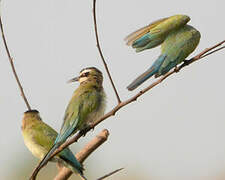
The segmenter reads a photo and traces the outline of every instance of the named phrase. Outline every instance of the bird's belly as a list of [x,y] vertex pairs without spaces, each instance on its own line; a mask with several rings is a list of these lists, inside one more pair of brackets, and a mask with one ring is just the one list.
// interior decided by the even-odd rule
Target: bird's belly
[[105,109],[105,105],[103,101],[102,103],[98,110],[95,111],[89,114],[86,121],[86,124],[89,125],[93,123],[98,120],[98,119],[104,115]]
[[36,143],[32,140],[24,138],[25,145],[26,145],[29,150],[30,150],[33,155],[39,159],[42,159],[45,155],[47,152],[42,146]]

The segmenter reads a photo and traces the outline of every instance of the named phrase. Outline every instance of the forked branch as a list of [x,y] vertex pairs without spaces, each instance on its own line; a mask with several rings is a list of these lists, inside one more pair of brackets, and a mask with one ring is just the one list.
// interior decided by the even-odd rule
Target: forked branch
[[121,99],[120,98],[117,90],[112,79],[112,77],[110,73],[106,62],[102,52],[101,49],[98,36],[97,24],[96,15],[96,0],[93,0],[93,13],[94,23],[94,27],[96,39],[97,47],[103,63],[109,78],[112,85],[114,91],[117,98],[118,104],[121,103]]
[[[77,160],[81,163],[93,152],[100,146],[105,142],[107,141],[109,134],[108,130],[106,129],[104,129],[86,145],[85,146],[81,151],[76,154],[76,156]],[[55,180],[65,180],[69,178],[72,174],[72,171],[70,169],[63,167],[54,179]]]
[[68,140],[57,149],[51,156],[52,157],[54,156],[65,148],[73,143],[78,141],[79,138],[83,136],[87,132],[94,128],[96,126],[103,121],[108,118],[115,115],[117,111],[118,111],[123,107],[135,101],[141,96],[162,82],[170,76],[175,73],[177,73],[182,69],[187,66],[203,58],[216,52],[225,48],[225,46],[219,47],[225,43],[225,40],[222,41],[211,47],[206,49],[195,56],[189,60],[185,60],[184,63],[179,66],[173,70],[169,72],[151,84],[147,87],[142,90],[135,95],[128,99],[120,103],[114,107],[107,113],[89,127],[86,132],[79,133]]

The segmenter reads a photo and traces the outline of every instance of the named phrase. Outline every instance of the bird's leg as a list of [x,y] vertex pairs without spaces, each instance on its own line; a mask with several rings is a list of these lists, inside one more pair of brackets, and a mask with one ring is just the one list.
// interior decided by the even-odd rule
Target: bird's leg
[[177,64],[174,69],[174,70],[176,73],[179,72],[179,67],[178,69]]
[[82,129],[81,129],[79,133],[80,133],[84,136],[85,136],[87,132],[91,129],[91,125],[87,125]]

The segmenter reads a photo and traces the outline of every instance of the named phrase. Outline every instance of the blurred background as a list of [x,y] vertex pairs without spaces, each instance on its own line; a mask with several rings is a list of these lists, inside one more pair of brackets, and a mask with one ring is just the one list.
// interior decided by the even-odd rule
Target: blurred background
[[[107,179],[116,180],[218,180],[225,179],[225,84],[224,79],[225,51],[222,50],[199,61],[184,69],[179,73],[172,76],[163,83],[144,95],[135,102],[123,108],[113,117],[106,120],[71,147],[74,153],[80,150],[90,139],[106,127],[110,132],[109,140],[90,156],[84,163],[86,176],[90,179],[94,179],[123,166],[126,169]],[[63,115],[68,102],[74,90],[79,84],[66,84],[67,80],[77,75],[82,68],[90,66],[95,66],[103,71],[105,79],[104,86],[107,96],[107,112],[116,105],[117,101],[97,50],[93,28],[92,0],[68,0],[35,0],[2,0],[1,9],[5,32],[18,74],[32,108],[39,110],[44,121],[57,130],[61,127]],[[111,73],[122,99],[125,100],[150,84],[154,79],[148,80],[137,90],[133,92],[128,92],[125,87],[138,75],[149,67],[160,54],[160,47],[137,54],[131,48],[126,46],[123,40],[128,34],[160,18],[178,14],[188,14],[191,18],[190,24],[197,28],[201,33],[202,37],[198,47],[192,56],[224,39],[225,26],[224,21],[225,14],[224,9],[225,1],[217,0],[212,1],[194,0],[184,1],[180,0],[160,1],[138,0],[122,0],[107,1],[97,0],[97,13],[100,43]],[[19,179],[27,179],[38,162],[24,145],[21,133],[21,120],[26,107],[22,99],[14,78],[3,46],[2,39],[0,39],[0,80],[1,84],[0,99],[1,118],[0,137],[1,156],[0,161],[0,179],[8,180]],[[37,179],[51,179],[58,172],[54,164],[50,163],[40,173]],[[75,174],[70,179],[76,179]]]

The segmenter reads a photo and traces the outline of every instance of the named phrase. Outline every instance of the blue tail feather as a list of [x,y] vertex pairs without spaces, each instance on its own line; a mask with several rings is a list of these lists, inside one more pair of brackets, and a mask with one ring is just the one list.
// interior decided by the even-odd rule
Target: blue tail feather
[[157,73],[160,67],[164,61],[166,57],[166,55],[160,55],[159,57],[149,69],[142,74],[131,83],[127,88],[130,92],[131,91],[135,89],[145,81],[148,79],[156,73]]
[[64,150],[60,152],[59,156],[71,165],[79,174],[83,175],[83,168],[81,164],[80,163],[73,154],[70,149],[67,148],[65,149]]
[[147,45],[151,40],[149,34],[146,34],[144,35],[135,41],[134,42],[132,45],[133,48],[139,48]]

